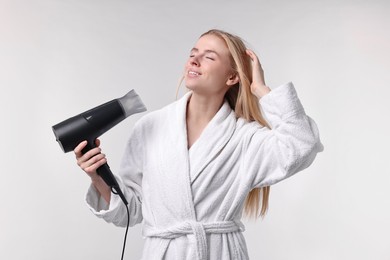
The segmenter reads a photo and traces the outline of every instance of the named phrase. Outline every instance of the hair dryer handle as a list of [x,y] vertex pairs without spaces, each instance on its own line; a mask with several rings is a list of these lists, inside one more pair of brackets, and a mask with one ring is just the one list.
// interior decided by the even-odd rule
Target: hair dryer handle
[[[111,187],[111,191],[115,194],[119,195],[122,200],[125,204],[125,205],[129,205],[123,194],[115,177],[111,171],[109,165],[106,163],[96,169],[98,175],[104,180],[107,185]],[[83,154],[96,147],[96,139],[92,141],[88,141],[86,146],[82,151]]]

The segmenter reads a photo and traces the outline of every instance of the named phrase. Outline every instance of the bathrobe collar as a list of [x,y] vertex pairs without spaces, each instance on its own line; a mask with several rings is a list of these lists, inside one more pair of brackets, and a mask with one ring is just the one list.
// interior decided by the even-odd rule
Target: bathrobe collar
[[181,131],[180,133],[181,137],[185,139],[183,143],[186,147],[185,147],[188,152],[189,168],[190,180],[192,184],[203,170],[210,162],[214,158],[218,155],[233,135],[236,123],[236,117],[234,112],[230,107],[227,101],[225,101],[219,110],[203,130],[198,139],[194,142],[192,146],[188,149],[186,118],[187,104],[193,92],[188,92],[179,100],[178,107],[178,121]]

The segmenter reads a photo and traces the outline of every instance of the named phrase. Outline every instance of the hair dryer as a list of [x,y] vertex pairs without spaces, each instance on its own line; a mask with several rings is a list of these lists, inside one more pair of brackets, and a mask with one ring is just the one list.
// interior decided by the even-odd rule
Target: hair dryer
[[[133,114],[146,111],[146,108],[139,97],[134,90],[130,90],[127,94],[120,98],[116,99],[110,101],[57,124],[51,127],[54,133],[57,141],[65,153],[74,150],[77,145],[82,141],[87,140],[88,144],[82,151],[83,154],[96,146],[95,142],[98,137],[129,116]],[[107,163],[98,168],[97,172],[111,189],[114,194],[118,194],[126,205],[128,204],[118,184]]]

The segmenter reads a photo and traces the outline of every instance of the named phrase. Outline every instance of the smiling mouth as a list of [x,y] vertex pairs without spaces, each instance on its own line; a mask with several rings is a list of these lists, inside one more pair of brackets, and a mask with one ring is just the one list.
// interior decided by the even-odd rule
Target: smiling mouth
[[200,73],[193,71],[189,71],[188,73],[189,75],[193,75],[197,76],[202,75]]

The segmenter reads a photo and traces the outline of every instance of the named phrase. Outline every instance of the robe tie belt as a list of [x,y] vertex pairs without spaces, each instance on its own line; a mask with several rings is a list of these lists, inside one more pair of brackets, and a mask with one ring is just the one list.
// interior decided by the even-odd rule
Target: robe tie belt
[[164,229],[160,229],[155,227],[145,225],[143,229],[143,235],[147,237],[158,237],[163,239],[161,246],[160,257],[157,259],[162,259],[169,244],[171,240],[182,236],[191,234],[195,235],[196,245],[197,260],[207,260],[208,252],[208,248],[206,234],[222,234],[240,231],[240,232],[244,231],[244,225],[239,221],[225,221],[209,223],[204,223],[193,221],[186,221],[174,226],[169,227]]

